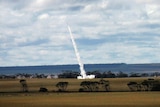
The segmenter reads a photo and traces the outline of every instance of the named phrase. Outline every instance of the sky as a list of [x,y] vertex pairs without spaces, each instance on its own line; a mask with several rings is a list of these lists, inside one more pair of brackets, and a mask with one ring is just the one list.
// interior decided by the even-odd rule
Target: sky
[[135,63],[160,63],[160,48],[160,0],[0,0],[0,66],[16,66],[49,65],[78,64],[72,44],[67,26],[67,24],[70,26],[78,48],[81,58],[81,59],[84,64],[111,63],[126,63],[130,64]]

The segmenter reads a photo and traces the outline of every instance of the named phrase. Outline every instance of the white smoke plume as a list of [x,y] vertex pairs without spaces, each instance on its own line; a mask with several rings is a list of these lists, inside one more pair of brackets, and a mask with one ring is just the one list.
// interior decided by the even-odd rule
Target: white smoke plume
[[80,55],[78,51],[77,46],[75,42],[74,38],[72,34],[70,26],[68,24],[68,28],[70,35],[71,39],[74,49],[78,62],[78,63],[80,67],[81,75],[84,77],[86,77],[86,72],[85,72],[83,63],[81,61]]
[[78,76],[77,79],[91,79],[95,78],[95,75],[86,75],[86,73],[84,69],[84,66],[81,60],[80,55],[78,51],[76,43],[72,34],[70,26],[68,24],[68,28],[70,35],[70,36],[74,49],[78,62],[78,65],[79,63],[81,74],[80,72],[81,76]]

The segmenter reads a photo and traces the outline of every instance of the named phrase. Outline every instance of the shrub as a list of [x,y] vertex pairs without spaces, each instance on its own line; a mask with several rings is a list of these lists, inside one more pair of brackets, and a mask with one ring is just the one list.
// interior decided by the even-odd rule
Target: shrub
[[43,87],[40,87],[39,92],[48,92],[48,89]]

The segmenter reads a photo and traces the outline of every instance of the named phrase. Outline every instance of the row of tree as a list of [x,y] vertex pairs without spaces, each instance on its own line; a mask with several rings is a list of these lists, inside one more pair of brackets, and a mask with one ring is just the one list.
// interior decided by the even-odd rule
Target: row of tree
[[[149,77],[153,76],[151,77],[156,76],[160,76],[160,73],[159,72],[149,73],[135,73],[133,72],[129,74],[125,73],[121,71],[120,71],[117,73],[115,73],[111,71],[103,72],[98,71],[95,71],[91,72],[87,72],[87,75],[91,75],[91,74],[96,76],[96,78],[115,78],[130,77]],[[58,78],[77,78],[78,75],[80,75],[79,72],[67,71],[64,72],[58,75]]]
[[[81,89],[80,87],[79,92],[91,92],[106,91],[106,92],[110,91],[110,82],[107,80],[101,79],[98,81],[83,81],[80,83]],[[130,90],[133,91],[160,91],[160,81],[152,79],[147,79],[149,80],[145,80],[139,83],[135,82],[132,81],[127,84]],[[56,85],[57,89],[58,87],[58,92],[64,92],[66,91],[69,84],[68,82],[58,82]],[[22,87],[22,91],[24,92],[28,92],[28,88],[26,80],[22,79],[19,81]],[[48,89],[44,87],[40,87],[39,92],[47,92],[48,90]]]
[[[79,89],[79,92],[92,92],[99,91],[101,88],[101,91],[108,91],[110,90],[109,81],[101,79],[100,81],[82,81],[80,85],[82,88]],[[57,89],[58,87],[58,92],[65,92],[67,88],[69,83],[67,82],[58,82],[56,85]],[[22,79],[18,82],[20,82],[22,88],[22,92],[28,92],[29,90],[28,91],[28,86],[26,80],[24,79]],[[48,90],[48,89],[44,87],[40,87],[39,92],[47,92]]]
[[145,80],[139,83],[135,82],[132,82],[132,81],[127,84],[130,90],[133,91],[160,91],[160,81],[152,79],[147,79],[149,80]]
[[104,91],[110,91],[110,84],[108,80],[104,80],[102,79],[99,81],[82,81],[80,85],[82,88],[79,89],[79,92],[98,92],[99,90]]
[[[40,74],[36,73],[34,74],[20,73],[13,75],[0,75],[0,79],[13,79],[20,78],[18,79],[23,78],[49,78],[47,77],[56,78],[78,78],[76,77],[80,75],[80,73],[79,72],[69,71],[65,71],[57,75],[51,74],[53,75]],[[125,73],[121,71],[120,71],[117,73],[115,73],[111,71],[103,72],[98,71],[95,71],[91,72],[87,72],[87,76],[88,75],[92,74],[96,76],[96,78],[114,78],[129,77],[147,77],[160,76],[160,72],[148,73],[135,73],[133,72],[129,74]]]

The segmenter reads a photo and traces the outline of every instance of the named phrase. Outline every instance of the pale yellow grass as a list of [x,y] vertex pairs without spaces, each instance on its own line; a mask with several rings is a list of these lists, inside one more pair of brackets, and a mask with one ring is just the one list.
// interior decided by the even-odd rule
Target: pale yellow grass
[[102,106],[109,107],[160,107],[160,99],[159,101],[160,96],[160,92],[110,92],[108,93],[102,92],[98,93],[54,93],[50,93],[46,94],[40,93],[29,93],[25,94],[21,93],[17,94],[1,94],[0,99],[0,107],[104,107]]
[[[61,81],[65,81],[69,82],[69,85],[67,89],[69,91],[78,91],[80,87],[80,83],[85,80],[69,79],[27,79],[27,83],[29,88],[29,93],[16,93],[21,91],[21,86],[19,82],[19,80],[0,80],[0,107],[104,107],[135,107],[160,107],[160,92],[128,92],[126,91],[130,91],[128,87],[127,88],[127,83],[131,81],[140,82],[147,79],[148,78],[112,78],[108,79],[108,78],[104,80],[109,80],[110,82],[110,87],[112,92],[105,92],[87,93],[58,93],[52,92],[59,90],[55,87],[56,83],[57,83]],[[46,87],[49,91],[49,93],[39,93],[38,91],[41,86]],[[101,79],[94,79],[90,81],[98,81]],[[120,92],[113,92],[114,91],[122,91]],[[159,81],[159,78],[155,78],[158,79]]]

